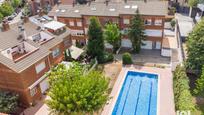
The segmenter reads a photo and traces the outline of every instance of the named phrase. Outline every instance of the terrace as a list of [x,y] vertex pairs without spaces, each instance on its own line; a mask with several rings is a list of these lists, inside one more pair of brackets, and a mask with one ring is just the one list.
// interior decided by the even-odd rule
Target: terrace
[[56,21],[52,21],[50,22],[49,22],[45,24],[44,25],[45,28],[50,32],[56,35],[59,35],[65,32],[66,30],[65,26],[66,28],[66,24],[61,23],[61,22]]
[[41,45],[45,43],[54,38],[54,37],[42,31],[41,32],[34,35],[28,37],[28,39],[29,39],[35,42],[35,43],[39,43]]
[[15,62],[19,61],[27,56],[31,54],[37,50],[39,49],[35,47],[28,43],[29,42],[24,41],[22,42],[17,45],[6,49],[2,51],[1,50],[1,54],[10,59],[14,61]]

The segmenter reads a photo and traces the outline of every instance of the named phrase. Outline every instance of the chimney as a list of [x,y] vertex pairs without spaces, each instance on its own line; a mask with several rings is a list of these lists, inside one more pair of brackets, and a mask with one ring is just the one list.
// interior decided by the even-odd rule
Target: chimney
[[106,0],[105,2],[106,6],[108,6],[109,0]]
[[147,1],[148,0],[144,0],[145,4]]
[[92,5],[91,4],[91,0],[86,1],[88,2],[88,6]]
[[127,3],[127,0],[124,0],[125,3]]
[[75,6],[75,2],[73,0],[72,4],[73,8]]
[[61,4],[61,0],[58,0],[57,5],[59,6]]
[[41,7],[39,7],[38,13],[39,17],[43,16],[43,11]]
[[7,20],[3,20],[2,23],[2,27],[3,31],[8,31],[10,28],[9,24]]
[[19,35],[20,36],[16,39],[24,41],[27,37],[25,29],[24,29],[22,24],[21,23],[18,27]]

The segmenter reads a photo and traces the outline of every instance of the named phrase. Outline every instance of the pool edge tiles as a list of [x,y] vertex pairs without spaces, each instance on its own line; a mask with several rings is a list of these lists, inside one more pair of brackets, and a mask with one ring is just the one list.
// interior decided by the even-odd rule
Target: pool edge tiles
[[124,75],[125,78],[124,79],[115,103],[111,114],[114,115],[157,115],[159,106],[158,107],[159,103],[159,75],[154,73],[143,72],[139,71],[127,71]]

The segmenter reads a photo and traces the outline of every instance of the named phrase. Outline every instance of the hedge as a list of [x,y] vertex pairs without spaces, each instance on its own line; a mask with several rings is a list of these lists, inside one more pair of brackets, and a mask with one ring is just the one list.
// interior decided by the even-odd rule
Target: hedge
[[176,69],[173,74],[174,75],[173,78],[173,85],[174,95],[175,109],[178,110],[189,110],[194,111],[195,109],[195,104],[193,102],[191,92],[190,94],[189,80],[186,74],[185,69],[185,68],[179,65],[179,66],[176,67]]

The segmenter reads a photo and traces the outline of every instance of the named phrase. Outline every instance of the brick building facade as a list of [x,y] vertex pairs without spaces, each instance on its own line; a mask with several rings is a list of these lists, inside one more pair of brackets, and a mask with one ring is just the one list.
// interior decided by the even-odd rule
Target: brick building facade
[[162,40],[164,36],[164,24],[167,13],[168,3],[167,1],[150,1],[146,2],[142,1],[129,1],[125,2],[119,2],[113,3],[111,2],[107,3],[91,2],[91,4],[83,5],[66,5],[62,4],[58,6],[56,6],[50,11],[48,15],[51,17],[55,17],[59,21],[65,23],[70,30],[71,35],[72,39],[74,39],[84,44],[86,43],[87,39],[87,34],[89,22],[90,17],[94,16],[98,18],[102,26],[103,26],[108,22],[116,23],[120,29],[123,35],[122,39],[121,46],[127,48],[131,48],[131,43],[126,34],[131,22],[131,20],[134,15],[136,10],[140,10],[139,11],[144,21],[145,34],[147,35],[147,39],[143,42],[147,45],[142,46],[143,49],[156,49],[160,50],[162,46]]
[[[49,71],[51,67],[52,67],[64,60],[64,56],[63,51],[70,47],[72,43],[70,37],[70,35],[65,26],[61,23],[62,26],[58,28],[52,33],[49,32],[50,28],[41,28],[37,25],[30,21],[26,23],[22,25],[17,24],[13,25],[9,28],[1,32],[0,41],[1,39],[0,48],[1,48],[0,55],[0,89],[13,91],[19,93],[21,102],[25,105],[28,106],[33,103],[37,100],[41,98],[42,94],[48,89],[49,85],[45,73]],[[54,23],[58,24],[59,22],[52,21],[45,23]],[[55,31],[60,32],[60,34],[55,34]],[[19,32],[22,28],[23,32]],[[7,24],[5,27],[9,27]],[[15,30],[20,30],[18,31]]]

